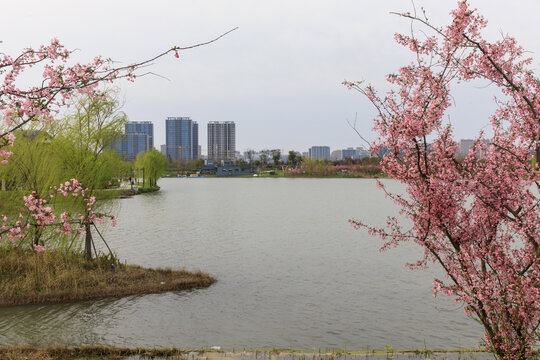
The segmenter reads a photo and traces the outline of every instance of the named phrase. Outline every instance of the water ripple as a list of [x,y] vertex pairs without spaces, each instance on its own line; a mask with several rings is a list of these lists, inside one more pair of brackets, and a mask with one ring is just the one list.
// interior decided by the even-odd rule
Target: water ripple
[[[413,246],[403,246],[389,252],[379,253],[380,241],[352,229],[347,223],[347,218],[356,217],[380,226],[387,215],[397,215],[397,210],[375,187],[374,181],[352,179],[164,179],[160,181],[162,192],[120,200],[119,226],[107,232],[108,242],[124,261],[145,266],[202,269],[217,277],[219,282],[207,289],[57,305],[16,307],[0,309],[0,344],[105,344],[121,346],[172,346],[193,348],[218,345],[224,348],[267,347],[315,349],[322,348],[384,348],[387,344],[397,348],[450,348],[475,346],[482,333],[480,326],[466,317],[461,308],[446,298],[433,299],[430,286],[437,269],[423,272],[405,270],[403,264],[421,257],[421,251]],[[387,181],[390,188],[401,185]]]

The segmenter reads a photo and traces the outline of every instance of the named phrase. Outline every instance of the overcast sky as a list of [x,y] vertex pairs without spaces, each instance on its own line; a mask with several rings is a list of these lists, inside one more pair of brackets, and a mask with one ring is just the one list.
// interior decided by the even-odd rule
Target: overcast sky
[[[56,36],[69,49],[81,49],[76,54],[77,61],[86,61],[99,54],[123,63],[130,63],[146,59],[174,45],[187,46],[209,40],[226,31],[238,26],[237,30],[216,43],[183,52],[178,60],[171,56],[156,62],[151,70],[166,78],[151,76],[138,79],[135,83],[118,83],[125,110],[131,121],[153,121],[156,148],[165,143],[165,118],[169,116],[188,116],[199,123],[199,142],[206,155],[207,131],[208,121],[235,121],[237,131],[237,150],[272,148],[303,151],[314,145],[328,145],[333,150],[363,144],[346,123],[358,114],[357,128],[366,137],[372,140],[371,126],[374,110],[364,98],[340,85],[343,80],[364,80],[384,89],[384,75],[411,61],[411,54],[393,41],[394,32],[409,32],[410,22],[388,13],[392,11],[413,11],[409,0],[353,0],[325,1],[311,0],[233,1],[173,0],[169,1],[107,0],[82,1],[23,0],[3,2],[0,18],[0,51],[13,54],[28,46],[36,47]],[[513,36],[533,55],[535,69],[540,61],[539,23],[540,1],[532,0],[469,0],[488,20],[487,38],[495,40],[504,32]],[[491,98],[496,92],[482,83],[459,87],[454,94],[457,108],[449,113],[457,138],[470,138],[488,124],[488,117],[493,109]],[[456,6],[456,1],[445,0],[431,1],[415,1],[416,7],[425,6],[432,24],[448,24],[450,10]]]

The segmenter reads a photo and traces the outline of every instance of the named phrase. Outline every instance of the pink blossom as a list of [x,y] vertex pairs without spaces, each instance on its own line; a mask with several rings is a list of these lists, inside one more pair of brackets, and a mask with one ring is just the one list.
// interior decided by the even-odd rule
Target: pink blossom
[[36,252],[44,252],[45,250],[45,248],[38,244],[39,245],[34,244],[33,247]]
[[[388,75],[387,80],[394,88],[381,98],[372,87],[345,81],[346,87],[362,92],[375,106],[379,115],[374,121],[374,129],[380,137],[372,144],[373,151],[389,149],[381,163],[383,171],[393,178],[407,185],[407,195],[386,193],[401,209],[402,216],[412,220],[412,227],[404,229],[396,218],[388,218],[386,228],[373,227],[355,219],[350,222],[353,227],[367,229],[368,233],[379,236],[384,242],[381,250],[392,248],[402,242],[412,240],[424,249],[424,257],[406,266],[421,269],[432,263],[440,265],[446,273],[446,279],[434,279],[433,294],[446,294],[465,305],[465,312],[478,318],[486,330],[485,341],[488,349],[501,359],[526,359],[540,339],[537,330],[540,325],[540,204],[533,190],[540,182],[539,166],[532,161],[533,154],[540,160],[540,82],[531,67],[531,60],[513,38],[507,36],[491,44],[482,37],[481,31],[487,22],[463,1],[459,1],[449,26],[441,28],[430,27],[426,30],[436,30],[423,41],[412,36],[397,34],[395,40],[416,54],[416,62],[401,68],[397,73]],[[465,159],[457,158],[457,145],[452,128],[444,119],[446,112],[452,104],[451,90],[455,83],[483,78],[501,89],[502,97],[496,99],[498,110],[489,118],[494,136],[488,141],[480,132]],[[425,21],[407,13],[402,16],[424,25]]]

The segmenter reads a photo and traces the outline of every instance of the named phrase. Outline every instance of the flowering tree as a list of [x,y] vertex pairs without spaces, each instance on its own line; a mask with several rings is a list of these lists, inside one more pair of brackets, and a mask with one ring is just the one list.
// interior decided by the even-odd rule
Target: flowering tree
[[[0,163],[5,165],[12,154],[10,150],[16,140],[14,132],[32,122],[51,122],[61,109],[75,96],[84,95],[93,100],[105,100],[102,84],[111,83],[120,79],[135,80],[137,76],[147,75],[139,71],[154,61],[171,53],[178,58],[178,52],[211,43],[230,33],[233,29],[210,41],[186,47],[175,46],[148,60],[116,68],[111,60],[99,56],[87,64],[69,63],[72,52],[64,48],[57,39],[53,39],[49,45],[42,45],[38,49],[26,48],[17,56],[0,54],[0,125]],[[0,241],[7,240],[13,242],[24,237],[29,228],[43,229],[47,227],[56,226],[60,232],[69,233],[74,231],[86,235],[85,247],[87,258],[91,259],[91,236],[89,232],[90,225],[104,221],[104,214],[97,213],[92,210],[95,200],[77,180],[72,179],[52,189],[48,195],[33,192],[25,198],[25,209],[21,210],[17,219],[10,219],[5,215],[0,215]],[[59,193],[65,196],[82,197],[86,206],[83,214],[73,214],[63,213],[57,216],[46,201]],[[35,81],[33,86],[22,87],[21,79],[32,68],[41,70],[41,78]],[[39,244],[34,244],[34,249],[40,251],[44,248]]]
[[[415,53],[416,60],[410,65],[400,68],[398,73],[387,75],[387,81],[395,87],[382,98],[371,86],[364,87],[361,83],[344,83],[350,88],[360,91],[372,102],[378,113],[374,127],[380,136],[373,144],[374,152],[386,147],[390,151],[381,162],[383,170],[393,178],[407,185],[407,196],[386,192],[401,208],[401,213],[412,220],[412,228],[407,230],[401,227],[396,218],[388,218],[386,228],[376,228],[351,219],[352,226],[365,228],[386,240],[383,249],[411,240],[423,247],[424,257],[409,267],[422,268],[433,261],[443,267],[447,278],[434,280],[434,295],[440,292],[454,297],[465,305],[466,313],[475,317],[484,325],[486,348],[502,359],[524,359],[530,356],[539,339],[540,309],[540,201],[538,194],[540,187],[540,168],[536,161],[540,158],[540,82],[530,67],[531,59],[524,57],[524,51],[513,38],[507,36],[494,43],[487,42],[480,34],[487,22],[464,1],[460,1],[449,26],[437,27],[430,24],[425,16],[407,13],[400,15],[422,25],[430,32],[424,39],[398,34],[395,40]],[[498,108],[490,119],[494,136],[487,142],[481,132],[468,155],[462,161],[456,158],[457,144],[453,137],[451,126],[443,122],[443,114],[451,106],[450,89],[453,83],[484,78],[499,88],[502,94],[496,101]]]
[[[104,223],[104,218],[111,218],[113,227],[117,220],[111,216],[93,211],[92,208],[96,201],[95,197],[88,194],[88,189],[83,188],[81,184],[75,179],[71,180],[51,188],[49,193],[44,196],[40,196],[37,192],[33,191],[30,195],[24,197],[25,205],[24,209],[19,212],[18,219],[10,221],[7,216],[2,215],[0,231],[0,238],[10,240],[12,243],[25,237],[27,230],[33,228],[39,231],[49,227],[56,227],[57,232],[65,234],[75,233],[90,235],[89,230],[90,225],[97,223]],[[71,197],[81,197],[86,209],[82,213],[72,214],[66,212],[56,215],[49,203],[48,199],[53,199],[58,195],[62,195],[66,198]],[[44,251],[44,247],[36,241],[33,245],[34,249],[39,252]],[[86,253],[91,259],[91,250]]]

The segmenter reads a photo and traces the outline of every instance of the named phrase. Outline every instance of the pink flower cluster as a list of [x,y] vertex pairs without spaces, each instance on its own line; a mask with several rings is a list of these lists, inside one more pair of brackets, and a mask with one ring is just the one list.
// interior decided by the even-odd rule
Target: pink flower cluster
[[294,168],[285,168],[284,171],[285,174],[290,175],[301,175],[306,173],[306,171],[304,169],[300,168],[292,169]]
[[[374,104],[379,113],[373,124],[380,137],[373,144],[374,151],[384,148],[391,150],[381,161],[383,171],[407,186],[407,195],[387,193],[400,207],[402,216],[412,220],[412,229],[403,229],[396,218],[389,218],[385,228],[372,227],[356,220],[350,220],[354,228],[364,228],[386,241],[383,250],[411,240],[423,247],[425,257],[406,266],[423,268],[429,263],[438,263],[444,270],[447,278],[434,280],[434,294],[441,293],[454,297],[465,305],[465,311],[484,325],[486,347],[500,359],[526,359],[539,340],[540,311],[540,203],[534,189],[540,188],[540,167],[531,158],[540,159],[540,82],[530,67],[531,61],[514,39],[507,36],[494,44],[482,39],[481,31],[487,22],[467,5],[467,1],[459,1],[457,9],[453,11],[451,25],[441,28],[431,26],[426,19],[407,14],[401,15],[424,25],[435,34],[422,41],[412,36],[396,35],[396,40],[418,55],[416,62],[386,77],[393,89],[381,98],[372,87],[346,82],[347,87],[360,91]],[[494,136],[487,142],[481,132],[466,158],[461,161],[456,158],[456,145],[451,126],[444,121],[445,112],[451,105],[451,87],[454,83],[484,78],[499,87],[502,97],[497,100],[498,109],[490,119]]]
[[[135,71],[141,67],[150,63],[155,60],[172,52],[178,57],[178,51],[183,49],[176,46],[164,52],[149,60],[120,67],[113,67],[111,59],[105,59],[100,56],[85,64],[78,63],[68,64],[73,52],[67,49],[56,39],[52,39],[49,45],[41,45],[38,49],[28,48],[24,49],[18,56],[12,56],[5,54],[0,54],[0,117],[3,113],[3,120],[7,127],[0,132],[0,164],[6,163],[13,152],[2,149],[12,145],[15,138],[14,130],[20,128],[30,121],[50,122],[63,106],[68,105],[68,101],[75,96],[83,94],[97,100],[104,98],[102,92],[99,88],[99,84],[110,83],[123,77],[129,81],[134,81],[136,77]],[[37,68],[41,70],[41,81],[36,81],[38,85],[20,88],[21,80],[30,68]]]
[[[88,189],[83,188],[79,181],[72,179],[63,183],[56,187],[51,188],[51,193],[44,197],[40,197],[35,191],[29,195],[24,197],[25,203],[25,209],[19,213],[19,219],[15,221],[10,221],[7,216],[1,214],[0,221],[0,242],[7,239],[13,243],[15,240],[24,238],[28,229],[35,228],[55,227],[57,231],[66,234],[74,232],[83,235],[85,233],[83,225],[89,223],[96,223],[103,224],[106,217],[111,219],[112,226],[116,225],[116,218],[102,213],[95,212],[92,208],[96,201],[95,196],[87,196]],[[51,199],[57,194],[67,197],[71,196],[75,197],[79,196],[83,198],[85,206],[85,212],[74,215],[64,212],[59,215],[55,215],[52,208],[48,204],[47,198]],[[42,248],[37,249],[34,247],[36,251],[43,251]]]

